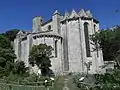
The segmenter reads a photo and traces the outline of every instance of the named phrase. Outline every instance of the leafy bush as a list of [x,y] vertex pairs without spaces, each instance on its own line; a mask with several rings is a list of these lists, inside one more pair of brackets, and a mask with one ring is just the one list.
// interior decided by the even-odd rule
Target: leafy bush
[[79,74],[74,75],[73,77],[73,81],[79,89],[80,87],[81,89],[81,85],[79,81],[80,78],[86,76],[83,74],[77,73]]
[[16,55],[15,55],[11,45],[11,43],[9,39],[10,38],[8,38],[2,34],[0,34],[0,77],[6,76],[10,76],[9,75],[13,68],[14,60],[16,57]]
[[30,51],[29,58],[29,63],[33,66],[36,64],[39,68],[40,70],[41,68],[41,72],[42,76],[48,76],[52,73],[51,70],[52,72],[51,68],[50,70],[51,64],[50,58],[52,57],[52,53],[53,49],[52,47],[47,45],[48,44],[41,44],[37,45],[34,45]]
[[24,81],[33,82],[37,82],[39,77],[35,74],[34,73],[30,75],[24,79]]
[[19,61],[19,60],[14,63],[13,73],[16,74],[20,75],[21,76],[28,76],[28,72],[26,71],[28,71],[28,67],[26,67],[24,61]]
[[[100,86],[97,86],[100,90],[104,90],[106,87],[108,90],[117,90],[119,88],[120,89],[120,71],[119,70],[114,70],[112,73],[105,73],[106,74],[100,75],[100,74],[96,74],[94,75],[96,79],[96,85],[100,85]],[[101,86],[101,87],[100,87]]]
[[[75,84],[76,84],[77,87],[82,89],[83,90],[120,90],[120,70],[114,70],[114,71],[110,73],[100,74],[95,74],[93,75],[95,79],[95,80],[95,82],[96,83],[91,84],[93,83],[90,83],[93,82],[94,82],[94,81],[93,81],[94,79],[93,80],[92,79],[88,78],[91,77],[89,74],[87,78],[86,78],[81,82],[80,83],[79,78],[82,76],[79,74],[75,76],[74,77],[73,79]],[[87,81],[91,81],[90,82]]]

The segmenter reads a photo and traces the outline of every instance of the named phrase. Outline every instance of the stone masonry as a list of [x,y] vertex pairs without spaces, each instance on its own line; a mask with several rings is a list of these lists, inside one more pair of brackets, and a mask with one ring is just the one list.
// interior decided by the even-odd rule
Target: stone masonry
[[82,9],[78,12],[78,13],[74,10],[73,9],[71,13],[65,12],[65,15],[62,15],[56,10],[53,14],[51,19],[45,22],[44,23],[42,17],[35,17],[33,20],[33,26],[32,31],[28,32],[25,32],[19,31],[14,41],[14,47],[15,53],[17,56],[17,60],[23,60],[28,68],[29,66],[31,71],[31,72],[38,73],[38,69],[37,66],[31,67],[33,66],[30,66],[28,61],[29,53],[30,50],[33,45],[38,45],[41,43],[46,43],[47,45],[51,45],[54,49],[53,53],[52,53],[54,57],[50,59],[52,60],[51,61],[52,67],[51,68],[56,75],[62,75],[66,73],[78,73],[76,72],[83,73],[87,73],[85,63],[90,62],[92,62],[92,64],[90,68],[90,73],[104,72],[104,70],[99,67],[104,64],[102,52],[101,50],[93,51],[94,46],[92,45],[89,37],[96,32],[98,32],[99,28],[99,21],[96,20],[92,15],[90,11],[86,11]]

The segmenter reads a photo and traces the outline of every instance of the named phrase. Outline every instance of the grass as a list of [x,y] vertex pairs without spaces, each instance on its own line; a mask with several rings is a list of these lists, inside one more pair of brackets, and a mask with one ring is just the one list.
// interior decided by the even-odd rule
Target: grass
[[28,86],[20,85],[16,85],[4,84],[0,84],[0,90],[47,90],[45,88],[41,86],[42,87],[34,86]]
[[[79,90],[81,89],[77,88],[75,84],[74,84],[71,76],[58,76],[57,78],[56,76],[55,82],[51,88],[50,86],[50,90],[63,90],[64,84],[65,79],[68,79],[67,83],[67,87],[69,87],[69,90]],[[39,86],[31,86],[23,85],[19,85],[5,84],[0,83],[0,90],[46,90],[46,88],[42,86],[38,87]]]
[[50,90],[63,90],[64,84],[65,79],[68,79],[67,84],[67,88],[68,86],[69,90],[80,90],[80,89],[76,87],[76,86],[73,82],[73,80],[71,76],[63,76],[59,77],[56,77],[56,81],[52,89],[51,87]]

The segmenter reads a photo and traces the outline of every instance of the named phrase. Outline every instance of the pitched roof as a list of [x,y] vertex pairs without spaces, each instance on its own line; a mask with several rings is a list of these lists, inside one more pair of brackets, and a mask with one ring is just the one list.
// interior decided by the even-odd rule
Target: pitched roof
[[86,10],[86,15],[89,17],[93,17],[91,12],[90,11],[89,9],[87,12]]
[[57,14],[61,15],[60,14],[58,10],[54,10],[56,11],[52,14],[54,15]]
[[83,10],[85,9],[81,9],[79,13],[79,16],[82,17],[87,17],[87,15],[85,11]]
[[69,18],[79,17],[79,16],[74,9],[73,9]]
[[70,14],[66,11],[64,16],[63,19],[63,20],[68,19],[69,15]]

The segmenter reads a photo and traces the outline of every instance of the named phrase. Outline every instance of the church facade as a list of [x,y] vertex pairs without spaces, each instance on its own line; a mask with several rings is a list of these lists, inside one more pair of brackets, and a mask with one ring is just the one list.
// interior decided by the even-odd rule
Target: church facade
[[90,11],[86,11],[82,9],[78,13],[74,10],[73,9],[71,13],[66,12],[64,13],[66,14],[62,15],[56,10],[53,14],[51,19],[45,22],[43,22],[42,17],[37,17],[33,18],[33,27],[31,32],[25,32],[19,31],[14,41],[14,47],[15,53],[17,57],[17,60],[23,60],[28,68],[29,66],[31,70],[36,73],[39,71],[37,67],[37,66],[32,67],[31,65],[30,67],[28,60],[29,56],[29,52],[32,46],[34,45],[38,45],[41,43],[46,43],[47,45],[51,45],[54,49],[53,53],[52,51],[53,58],[51,58],[51,62],[52,66],[51,68],[56,75],[60,75],[66,73],[72,73],[76,72],[83,73],[87,72],[87,68],[85,64],[86,63],[91,62],[90,71],[88,72],[92,73],[103,72],[104,70],[99,67],[103,65],[105,65],[104,64],[102,52],[101,50],[94,51],[93,48],[95,47],[91,44],[90,35],[94,34],[94,33],[99,31],[99,21],[98,21],[93,17],[91,12]]

